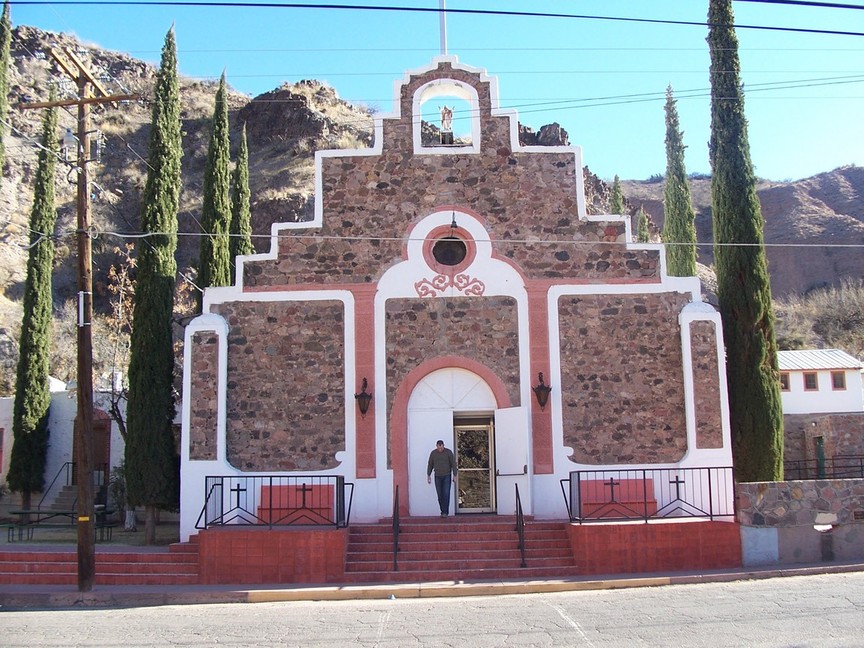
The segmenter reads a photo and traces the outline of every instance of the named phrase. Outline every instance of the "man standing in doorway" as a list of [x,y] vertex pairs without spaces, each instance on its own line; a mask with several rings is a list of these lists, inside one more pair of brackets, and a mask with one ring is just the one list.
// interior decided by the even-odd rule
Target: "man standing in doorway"
[[451,488],[451,484],[455,479],[457,469],[453,452],[445,447],[443,440],[437,440],[435,449],[430,454],[427,466],[427,482],[431,484],[433,469],[435,477],[435,485],[437,493],[441,517],[447,517],[449,513],[449,508]]

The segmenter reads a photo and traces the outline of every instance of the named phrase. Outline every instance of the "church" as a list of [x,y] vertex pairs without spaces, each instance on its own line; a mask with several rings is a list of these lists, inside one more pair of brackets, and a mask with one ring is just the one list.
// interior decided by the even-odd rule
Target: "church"
[[[206,289],[202,314],[187,327],[185,342],[181,461],[181,540],[215,526],[311,523],[316,515],[337,525],[439,516],[435,489],[427,483],[426,463],[439,438],[453,450],[459,470],[449,510],[454,515],[512,516],[518,511],[533,520],[584,520],[604,507],[610,519],[632,508],[647,521],[656,511],[696,511],[734,521],[731,450],[721,320],[714,308],[702,300],[698,278],[667,276],[663,245],[635,243],[626,215],[588,215],[579,147],[520,146],[516,112],[499,108],[497,79],[450,56],[440,56],[394,83],[394,114],[376,117],[373,147],[316,153],[314,220],[272,225],[270,252],[238,258],[233,286]],[[638,492],[639,506],[625,503],[628,490]],[[430,137],[429,114],[441,119]]]

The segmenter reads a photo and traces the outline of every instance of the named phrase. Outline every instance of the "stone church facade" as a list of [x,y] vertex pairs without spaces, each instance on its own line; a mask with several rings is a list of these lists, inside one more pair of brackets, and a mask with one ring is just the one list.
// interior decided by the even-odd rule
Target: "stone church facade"
[[[319,152],[316,156],[316,196],[312,222],[274,224],[270,252],[239,258],[234,286],[206,289],[203,313],[187,328],[184,366],[181,531],[184,540],[193,533],[206,496],[205,477],[215,475],[340,475],[354,485],[351,521],[371,521],[390,516],[397,486],[402,516],[437,515],[435,491],[426,481],[426,460],[439,437],[464,457],[483,461],[465,465],[454,499],[455,511],[513,515],[517,486],[525,513],[538,518],[567,519],[561,483],[574,470],[732,466],[720,316],[700,298],[699,279],[667,276],[662,245],[634,243],[626,216],[586,214],[581,153],[577,147],[521,147],[516,114],[498,108],[497,80],[446,55],[395,83],[395,114],[377,119],[373,148]],[[470,106],[468,133],[451,144],[429,143],[420,132],[423,105],[453,96]],[[365,415],[357,407],[364,382],[372,400]],[[544,385],[552,388],[544,405],[538,399]]]

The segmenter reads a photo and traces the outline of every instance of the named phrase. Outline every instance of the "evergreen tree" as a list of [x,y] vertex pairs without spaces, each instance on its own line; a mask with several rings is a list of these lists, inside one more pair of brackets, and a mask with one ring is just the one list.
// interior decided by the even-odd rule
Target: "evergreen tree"
[[2,15],[0,19],[0,176],[2,176],[2,171],[5,160],[5,140],[6,128],[5,124],[8,120],[8,111],[9,107],[8,100],[8,75],[10,59],[10,52],[12,32],[10,16],[10,8],[9,1],[5,0]]
[[690,188],[684,161],[684,152],[683,135],[680,129],[678,113],[671,86],[667,90],[665,109],[666,129],[666,154],[667,162],[664,192],[664,225],[662,237],[664,242],[670,244],[666,246],[667,273],[671,276],[696,276],[696,245],[695,214],[693,209]]
[[251,240],[251,224],[248,150],[245,123],[242,129],[240,147],[235,168],[232,177],[230,258],[234,264],[238,255],[246,255],[253,254],[254,250]]
[[712,202],[718,296],[723,325],[726,350],[733,452],[736,476],[740,481],[770,481],[783,478],[783,425],[774,323],[763,234],[763,219],[755,188],[755,175],[751,163],[739,67],[738,47],[731,0],[710,0],[708,17],[711,64],[711,121],[710,156],[712,171]]
[[[34,198],[30,220],[30,245],[23,305],[24,312],[20,337],[13,416],[13,433],[14,439],[7,481],[11,490],[22,493],[22,509],[31,508],[31,493],[42,491],[49,436],[48,420],[51,397],[49,387],[49,360],[52,313],[52,274],[54,255],[53,235],[56,219],[54,180],[55,173],[57,130],[57,111],[51,107],[45,114],[34,187]],[[51,100],[56,99],[52,91]]]
[[146,507],[145,543],[155,543],[155,522],[157,508],[176,508],[179,494],[179,474],[172,427],[175,412],[173,396],[174,353],[172,333],[173,298],[176,272],[177,218],[179,206],[181,160],[182,152],[179,90],[174,31],[172,26],[165,39],[160,67],[156,80],[149,148],[149,170],[143,199],[142,230],[150,234],[139,248],[137,279],[132,327],[125,460],[126,482],[130,504]]
[[199,284],[202,290],[210,286],[225,286],[231,284],[231,262],[228,236],[231,220],[231,206],[229,196],[230,170],[230,156],[229,129],[225,75],[223,71],[217,92],[203,186],[202,226],[205,233],[201,240],[199,266]]
[[623,194],[621,189],[619,175],[614,175],[613,184],[611,189],[609,213],[616,215],[623,215],[625,210],[624,203]]
[[646,243],[650,242],[650,229],[647,215],[643,208],[641,205],[637,213],[637,242],[642,243]]

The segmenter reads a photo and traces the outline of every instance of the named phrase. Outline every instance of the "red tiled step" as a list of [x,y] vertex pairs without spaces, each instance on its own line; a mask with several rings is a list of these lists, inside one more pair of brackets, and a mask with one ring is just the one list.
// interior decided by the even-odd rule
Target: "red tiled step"
[[574,576],[578,573],[566,529],[566,522],[529,522],[525,527],[527,567],[520,567],[522,559],[518,546],[515,518],[476,516],[458,516],[451,518],[405,518],[400,523],[398,571],[393,568],[393,529],[390,521],[367,525],[352,525],[349,535],[345,577],[348,582],[390,582],[410,580],[426,581],[445,580],[475,580],[560,577]]
[[[196,584],[198,580],[197,544],[193,549],[179,546],[170,550],[146,551],[96,551],[96,582],[103,584],[130,585],[163,585]],[[0,551],[0,584],[77,584],[77,551],[30,551],[23,549],[15,551]]]

